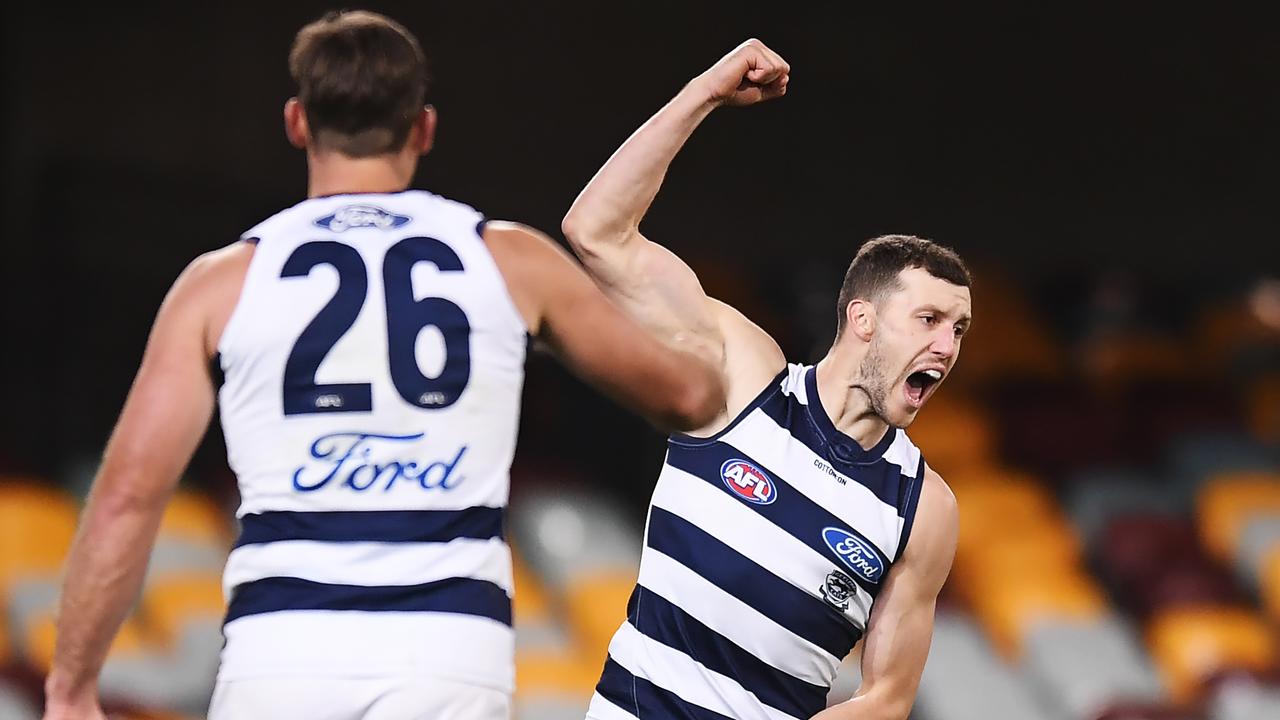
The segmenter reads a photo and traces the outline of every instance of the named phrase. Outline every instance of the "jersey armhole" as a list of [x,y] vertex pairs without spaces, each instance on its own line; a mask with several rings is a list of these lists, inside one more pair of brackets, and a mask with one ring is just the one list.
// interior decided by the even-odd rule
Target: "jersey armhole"
[[531,335],[527,324],[512,295],[506,279],[484,238],[484,230],[491,219],[481,216],[475,227],[475,232],[482,251],[488,262],[497,280],[498,292],[508,313],[515,323],[524,333],[526,340],[526,347],[531,341]]
[[900,502],[904,523],[900,534],[897,554],[895,558],[895,562],[903,557],[912,531],[927,465],[922,454],[919,459],[916,476],[908,482]]
[[239,327],[242,323],[241,318],[245,295],[250,285],[250,279],[259,260],[260,253],[256,248],[260,241],[258,236],[246,236],[237,241],[255,246],[255,250],[246,268],[241,287],[234,306],[215,346],[214,360],[218,361],[219,368],[225,377],[227,357],[227,349],[237,333]]

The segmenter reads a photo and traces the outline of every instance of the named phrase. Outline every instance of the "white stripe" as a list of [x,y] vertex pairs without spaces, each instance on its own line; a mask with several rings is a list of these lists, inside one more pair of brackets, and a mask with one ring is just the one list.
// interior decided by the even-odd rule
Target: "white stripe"
[[231,553],[227,561],[224,582],[226,588],[268,577],[292,577],[315,582],[364,586],[393,586],[416,585],[454,577],[473,578],[493,582],[512,595],[512,572],[509,550],[501,538],[478,539],[463,538],[444,543],[329,542],[296,540],[242,546]]
[[828,686],[834,679],[841,660],[784,627],[746,603],[716,586],[670,557],[648,546],[642,559],[638,582],[646,589],[656,593],[708,627],[772,667],[785,668],[787,673],[815,685]]
[[634,675],[643,678],[676,695],[682,700],[723,715],[741,720],[795,720],[792,716],[766,705],[734,680],[709,669],[679,651],[646,637],[628,623],[624,623],[609,645],[609,654],[616,662]]
[[[669,511],[693,524],[722,542],[735,549],[785,582],[789,583],[821,602],[820,590],[827,575],[838,567],[836,561],[821,554],[756,512],[737,499],[691,474],[671,466],[664,466],[655,490],[653,505]],[[860,629],[865,629],[873,598],[859,585],[845,616]],[[813,527],[814,539],[820,537],[823,528]]]
[[362,677],[432,675],[509,691],[514,681],[514,633],[509,626],[488,618],[464,614],[432,612],[295,611],[243,616],[223,626],[226,643],[221,653],[220,680],[286,675]]
[[[779,488],[778,493],[794,489],[836,516],[870,540],[888,555],[886,562],[892,562],[897,556],[899,539],[903,523],[894,506],[882,502],[870,489],[836,470],[762,410],[755,409],[721,439],[750,456],[786,480],[789,488]],[[828,474],[827,469],[846,481],[842,484]]]
[[801,404],[808,405],[807,388],[805,381],[805,377],[808,370],[808,366],[796,364],[790,364],[788,367],[788,377],[784,379],[782,387],[784,394],[792,395],[796,397]]
[[912,478],[917,476],[921,454],[917,447],[911,442],[905,431],[898,429],[890,429],[897,434],[883,457],[887,462],[900,466],[902,474]]
[[602,696],[598,692],[593,694],[586,716],[587,720],[637,720],[637,716],[628,711],[623,709]]

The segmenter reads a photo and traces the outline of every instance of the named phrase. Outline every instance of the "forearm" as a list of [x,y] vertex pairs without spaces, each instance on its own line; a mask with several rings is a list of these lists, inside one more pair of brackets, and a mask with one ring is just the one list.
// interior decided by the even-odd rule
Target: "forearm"
[[578,250],[600,242],[622,242],[636,234],[641,220],[657,193],[673,159],[697,127],[717,105],[696,79],[687,85],[665,106],[636,131],[612,156],[581,193],[564,219],[562,229],[569,240]]
[[164,506],[164,498],[145,498],[95,488],[84,514],[65,568],[65,580],[59,608],[54,660],[45,689],[53,701],[96,692],[97,678],[113,639],[139,592]]
[[906,720],[910,713],[912,703],[896,698],[872,694],[860,694],[845,702],[828,708],[814,716],[811,720]]

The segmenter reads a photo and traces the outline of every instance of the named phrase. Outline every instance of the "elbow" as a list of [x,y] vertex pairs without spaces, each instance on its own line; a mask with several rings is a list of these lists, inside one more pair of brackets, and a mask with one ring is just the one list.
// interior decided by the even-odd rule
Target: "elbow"
[[614,244],[627,236],[627,229],[625,224],[611,223],[576,205],[561,220],[561,231],[571,247],[581,259],[596,254],[600,248]]

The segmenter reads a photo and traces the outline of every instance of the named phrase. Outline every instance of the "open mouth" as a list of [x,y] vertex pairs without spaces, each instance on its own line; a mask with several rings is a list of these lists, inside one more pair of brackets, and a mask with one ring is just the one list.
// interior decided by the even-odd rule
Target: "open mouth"
[[905,393],[908,403],[915,408],[920,408],[924,403],[931,389],[941,381],[943,377],[942,371],[935,369],[927,369],[914,372],[908,376],[905,385]]

